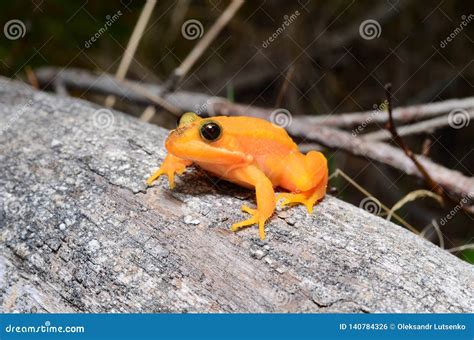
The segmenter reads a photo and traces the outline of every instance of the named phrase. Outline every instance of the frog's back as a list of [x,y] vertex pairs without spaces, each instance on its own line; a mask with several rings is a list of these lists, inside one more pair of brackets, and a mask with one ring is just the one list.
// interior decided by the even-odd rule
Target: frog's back
[[281,154],[287,154],[297,149],[297,146],[285,130],[265,120],[252,117],[216,117],[216,121],[220,122],[224,128],[224,133],[232,137],[239,145],[239,150],[257,157],[262,155]]

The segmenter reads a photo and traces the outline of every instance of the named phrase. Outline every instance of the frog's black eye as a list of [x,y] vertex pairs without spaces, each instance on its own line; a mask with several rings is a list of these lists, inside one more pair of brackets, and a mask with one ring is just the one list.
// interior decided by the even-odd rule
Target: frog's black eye
[[200,129],[200,134],[203,139],[207,141],[211,142],[215,141],[220,138],[222,131],[221,127],[215,122],[211,121],[203,124]]

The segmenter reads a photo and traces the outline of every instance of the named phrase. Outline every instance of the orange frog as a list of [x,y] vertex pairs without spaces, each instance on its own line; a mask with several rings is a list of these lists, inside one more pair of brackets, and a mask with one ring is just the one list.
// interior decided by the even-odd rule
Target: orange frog
[[[321,152],[311,151],[305,155],[299,152],[297,146],[284,129],[261,119],[250,117],[229,117],[223,116],[203,118],[189,111],[181,117],[178,128],[170,132],[165,144],[168,154],[158,171],[148,178],[147,182],[149,186],[164,173],[168,176],[170,188],[174,188],[174,175],[183,173],[186,167],[194,163],[212,174],[245,187],[255,188],[257,208],[253,209],[244,204],[241,209],[251,215],[249,219],[232,225],[231,230],[236,231],[240,228],[258,223],[260,239],[265,239],[264,223],[274,212],[276,201],[281,201],[281,205],[303,203],[311,215],[313,205],[325,195],[328,179],[327,160]],[[274,186],[286,189],[288,193],[279,193],[275,199]]]

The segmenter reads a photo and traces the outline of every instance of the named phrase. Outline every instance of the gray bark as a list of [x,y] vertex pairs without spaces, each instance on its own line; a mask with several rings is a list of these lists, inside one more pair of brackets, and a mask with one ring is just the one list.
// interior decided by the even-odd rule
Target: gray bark
[[19,83],[0,78],[0,199],[0,312],[41,312],[387,312],[474,312],[474,267],[401,227],[328,195],[310,217],[301,206],[278,210],[267,224],[267,239],[260,242],[256,228],[249,228],[237,233],[229,232],[228,225],[246,217],[238,210],[243,203],[253,204],[253,193],[212,177],[197,169],[190,169],[178,180],[175,190],[169,191],[165,178],[147,190],[143,181],[166,155],[163,144],[167,131],[113,110],[113,115],[90,103],[35,91]]

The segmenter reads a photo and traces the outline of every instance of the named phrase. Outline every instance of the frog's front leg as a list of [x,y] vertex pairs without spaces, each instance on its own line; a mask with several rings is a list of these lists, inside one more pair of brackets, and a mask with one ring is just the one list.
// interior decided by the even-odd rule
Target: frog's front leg
[[249,165],[237,169],[233,169],[228,175],[228,179],[237,181],[239,183],[244,183],[255,187],[256,193],[257,209],[252,209],[245,205],[241,207],[242,211],[246,212],[252,215],[249,219],[236,223],[231,226],[231,231],[237,231],[243,227],[252,225],[253,224],[258,224],[259,228],[259,235],[262,240],[265,238],[265,232],[264,225],[266,220],[273,214],[276,204],[273,187],[271,182],[262,171],[255,166]]
[[148,178],[146,182],[148,186],[149,186],[162,175],[164,174],[168,175],[169,185],[171,189],[175,187],[174,180],[174,174],[176,173],[179,175],[184,172],[186,167],[191,165],[192,161],[182,159],[175,156],[169,153],[164,160],[162,164],[159,169]]

